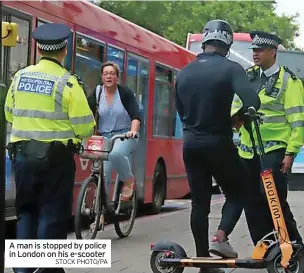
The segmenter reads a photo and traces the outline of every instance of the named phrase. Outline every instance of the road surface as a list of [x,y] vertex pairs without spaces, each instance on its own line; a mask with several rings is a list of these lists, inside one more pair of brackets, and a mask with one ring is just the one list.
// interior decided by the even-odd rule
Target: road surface
[[[195,253],[193,239],[190,228],[189,219],[191,205],[189,200],[174,200],[168,201],[159,215],[147,216],[137,218],[134,228],[130,236],[124,239],[118,239],[113,226],[107,226],[105,231],[96,235],[100,239],[112,239],[112,267],[109,269],[98,268],[100,269],[66,269],[66,272],[71,273],[89,272],[92,273],[102,272],[117,273],[152,273],[149,263],[150,255],[150,245],[162,239],[172,240],[181,244],[185,249],[189,256],[194,256]],[[230,239],[231,243],[242,257],[249,257],[252,249],[252,244],[248,232],[243,214]],[[303,192],[289,192],[289,197],[291,208],[295,215],[301,233],[303,234],[304,218],[303,210],[304,204],[302,200]],[[213,198],[210,217],[210,238],[214,233],[220,220],[222,203],[224,199],[221,195],[215,195]],[[267,272],[264,270],[227,269],[226,272],[234,271],[234,273],[262,273]],[[190,268],[186,268],[184,273],[197,273],[199,269]],[[75,238],[74,234],[70,234],[68,238]],[[10,268],[4,272],[13,272]]]

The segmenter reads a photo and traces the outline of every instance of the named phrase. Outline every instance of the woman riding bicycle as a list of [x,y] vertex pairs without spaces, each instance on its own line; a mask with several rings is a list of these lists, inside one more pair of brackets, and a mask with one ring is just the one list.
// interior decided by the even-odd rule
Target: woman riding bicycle
[[122,141],[118,138],[115,142],[113,149],[109,155],[108,160],[104,162],[104,170],[107,195],[109,195],[111,180],[112,168],[114,165],[118,175],[118,179],[124,183],[122,191],[122,200],[129,200],[133,195],[133,191],[135,187],[135,182],[132,171],[130,162],[128,158],[135,148],[137,141],[135,138],[138,134],[140,127],[140,116],[139,107],[134,92],[129,88],[118,84],[119,76],[119,68],[115,63],[107,62],[101,66],[101,76],[103,85],[98,85],[93,93],[88,99],[89,104],[92,111],[98,114],[97,122],[98,134],[107,138],[110,138],[117,134],[125,134],[130,138]]

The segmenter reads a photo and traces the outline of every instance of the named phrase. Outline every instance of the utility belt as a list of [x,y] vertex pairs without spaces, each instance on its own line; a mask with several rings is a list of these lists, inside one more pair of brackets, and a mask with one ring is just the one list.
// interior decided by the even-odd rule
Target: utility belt
[[48,143],[40,141],[34,140],[27,141],[21,141],[13,143],[9,143],[6,147],[8,151],[9,157],[12,162],[15,162],[16,157],[18,153],[19,153],[28,158],[32,159],[36,159],[44,161],[47,161],[53,165],[56,165],[66,159],[66,156],[72,156],[79,153],[80,149],[80,145],[77,145],[72,142],[72,140],[69,140],[67,145],[66,145],[59,141],[48,142]]

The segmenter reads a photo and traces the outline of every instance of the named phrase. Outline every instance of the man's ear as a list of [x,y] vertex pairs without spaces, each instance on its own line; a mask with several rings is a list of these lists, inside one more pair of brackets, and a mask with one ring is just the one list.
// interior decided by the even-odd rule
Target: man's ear
[[277,49],[271,49],[271,56],[275,58],[277,53]]

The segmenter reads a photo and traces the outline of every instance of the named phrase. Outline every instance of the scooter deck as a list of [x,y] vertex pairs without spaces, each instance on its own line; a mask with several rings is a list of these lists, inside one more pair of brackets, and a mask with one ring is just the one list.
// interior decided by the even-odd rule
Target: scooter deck
[[163,258],[159,259],[159,264],[162,266],[167,266],[171,265],[185,267],[202,267],[223,268],[241,268],[256,269],[260,269],[265,268],[265,263],[264,259],[254,260],[250,258],[244,259],[227,259],[223,258],[205,257],[192,257],[190,258],[185,258],[181,259],[175,258]]

